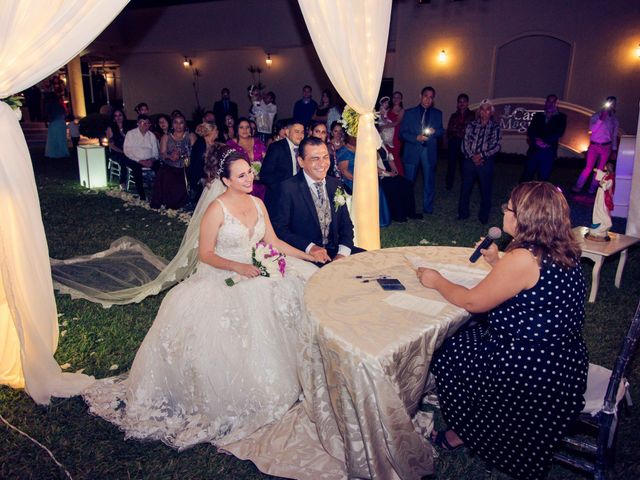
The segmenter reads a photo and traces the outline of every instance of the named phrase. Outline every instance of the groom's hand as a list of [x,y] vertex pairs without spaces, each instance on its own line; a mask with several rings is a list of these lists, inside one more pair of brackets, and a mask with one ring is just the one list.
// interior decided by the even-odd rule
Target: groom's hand
[[314,261],[320,263],[325,263],[331,261],[331,259],[325,249],[314,244],[308,252],[314,257]]

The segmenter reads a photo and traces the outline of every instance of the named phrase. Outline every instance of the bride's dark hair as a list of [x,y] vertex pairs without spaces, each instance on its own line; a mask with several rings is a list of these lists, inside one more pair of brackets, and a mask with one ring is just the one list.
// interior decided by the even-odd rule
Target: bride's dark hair
[[243,160],[249,163],[244,154],[224,144],[216,142],[207,149],[204,162],[204,170],[206,177],[206,185],[211,184],[215,178],[229,178],[231,165],[236,161]]

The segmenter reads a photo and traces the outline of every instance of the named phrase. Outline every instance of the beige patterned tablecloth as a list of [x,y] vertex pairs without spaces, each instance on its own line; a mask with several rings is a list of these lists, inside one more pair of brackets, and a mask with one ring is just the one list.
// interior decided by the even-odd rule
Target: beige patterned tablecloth
[[[421,286],[405,255],[416,256],[432,262],[486,272],[489,268],[481,261],[474,266],[467,261],[472,249],[451,247],[404,247],[362,253],[331,264],[318,271],[308,282],[305,292],[307,312],[300,325],[301,341],[298,369],[305,399],[290,410],[281,421],[263,428],[247,439],[223,448],[241,458],[252,460],[265,473],[293,478],[324,479],[345,478],[392,479],[418,479],[433,472],[432,451],[415,417],[420,403],[433,352],[468,318],[468,313],[448,303],[435,291]],[[417,312],[391,305],[384,300],[395,293],[382,290],[376,281],[363,282],[358,276],[384,275],[399,279],[406,288],[404,293],[434,302],[432,311]]]

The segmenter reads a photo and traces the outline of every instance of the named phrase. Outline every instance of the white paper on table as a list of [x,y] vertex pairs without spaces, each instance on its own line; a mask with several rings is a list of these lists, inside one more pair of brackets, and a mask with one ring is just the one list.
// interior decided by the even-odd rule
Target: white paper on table
[[426,268],[430,268],[436,270],[445,278],[453,283],[469,288],[475,287],[488,273],[488,271],[476,268],[459,265],[453,265],[441,263],[431,262],[421,257],[413,255],[404,255],[408,262],[416,269],[421,267]]
[[383,301],[391,306],[408,310],[424,314],[435,317],[435,316],[439,315],[443,308],[445,308],[447,304],[439,301],[431,300],[401,292],[395,292],[383,300]]

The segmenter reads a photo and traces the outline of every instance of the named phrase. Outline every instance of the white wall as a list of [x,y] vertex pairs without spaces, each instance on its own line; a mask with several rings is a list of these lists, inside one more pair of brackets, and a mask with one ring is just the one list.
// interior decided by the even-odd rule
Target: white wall
[[[618,96],[618,114],[622,128],[630,133],[636,129],[640,71],[640,59],[635,56],[635,50],[640,42],[640,2],[624,0],[593,1],[577,0],[468,0],[456,2],[445,0],[433,0],[431,4],[419,5],[414,0],[405,0],[395,4],[397,11],[396,65],[395,72],[396,84],[405,94],[405,106],[417,104],[420,89],[429,83],[437,89],[437,105],[447,113],[454,111],[457,94],[464,91],[470,95],[472,103],[493,95],[494,48],[526,33],[541,33],[550,34],[573,44],[573,61],[569,68],[569,80],[564,100],[594,109],[609,95]],[[447,63],[439,63],[436,56],[443,48],[449,54]],[[550,92],[540,91],[538,96],[543,97]],[[528,73],[535,78],[537,72],[533,70]]]
[[[395,87],[405,94],[405,107],[417,104],[420,89],[429,83],[437,89],[437,105],[448,115],[454,109],[457,94],[463,91],[469,94],[473,103],[493,95],[494,49],[519,36],[536,32],[561,38],[573,46],[564,100],[596,110],[606,95],[618,95],[618,114],[622,129],[629,133],[636,130],[640,72],[640,61],[635,52],[640,40],[640,2],[625,0],[466,0],[462,1],[432,0],[431,4],[420,5],[414,0],[395,0],[390,45],[384,76],[395,78]],[[272,69],[263,71],[262,81],[277,94],[281,117],[290,115],[293,103],[300,97],[302,84],[309,83],[314,89],[314,97],[319,98],[321,89],[330,86],[309,39],[297,2],[293,0],[221,0],[213,2],[158,8],[125,10],[89,49],[117,59],[121,63],[124,98],[129,115],[136,102],[147,101],[155,113],[179,108],[189,115],[195,105],[190,75],[181,65],[184,54],[193,57],[195,66],[201,71],[201,104],[210,108],[223,86],[229,87],[242,112],[247,110],[245,90],[252,80],[247,68],[251,64],[264,66],[265,52],[272,52]],[[436,55],[444,48],[447,52],[448,62],[439,64]],[[541,98],[551,92],[540,91]]]
[[[321,69],[314,50],[308,46],[280,50],[280,54],[272,54],[273,65],[266,69],[264,50],[257,48],[203,52],[193,58],[194,66],[200,70],[200,103],[206,109],[212,109],[214,101],[220,99],[220,90],[224,87],[230,88],[232,100],[237,101],[240,115],[246,115],[249,107],[247,88],[252,82],[252,77],[247,69],[249,65],[260,65],[263,69],[261,80],[267,89],[275,92],[280,118],[291,116],[294,102],[301,97],[302,86],[307,82],[314,90],[314,97],[319,98],[321,90],[331,86],[329,81]],[[196,103],[192,85],[193,78],[191,72],[182,66],[183,57],[174,53],[142,53],[128,55],[121,63],[121,72],[125,105],[128,114],[133,115],[133,106],[142,101],[149,103],[152,113],[168,113],[178,107],[189,119]]]

